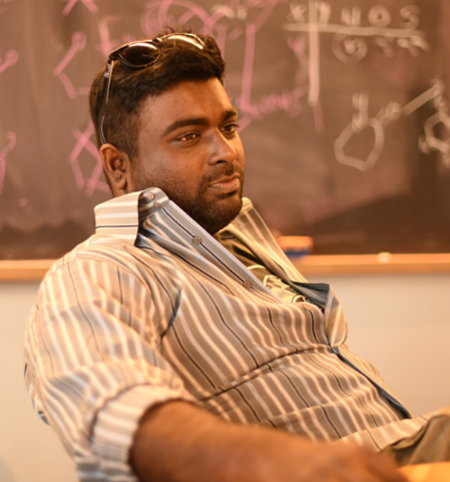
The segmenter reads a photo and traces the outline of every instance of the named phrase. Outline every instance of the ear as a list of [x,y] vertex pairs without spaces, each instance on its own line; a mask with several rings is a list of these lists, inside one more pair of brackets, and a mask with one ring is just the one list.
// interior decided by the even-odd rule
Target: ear
[[101,146],[99,152],[100,154],[105,175],[109,178],[114,198],[132,191],[131,186],[131,180],[130,171],[131,169],[129,156],[124,152],[118,149],[111,144],[106,143]]

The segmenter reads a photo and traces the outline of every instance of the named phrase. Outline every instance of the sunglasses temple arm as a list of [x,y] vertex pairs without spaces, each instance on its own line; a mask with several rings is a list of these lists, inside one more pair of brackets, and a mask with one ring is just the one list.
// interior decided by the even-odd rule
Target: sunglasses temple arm
[[106,92],[103,98],[102,103],[99,114],[99,134],[100,140],[102,145],[106,143],[105,134],[104,136],[103,126],[105,118],[106,107],[109,100],[110,88],[113,71],[114,65],[116,61],[112,60],[111,63],[108,63],[104,76],[107,80]]
[[114,60],[111,62],[111,66],[109,70],[109,76],[108,81],[106,94],[105,105],[108,103],[109,99],[110,89],[111,81],[113,73],[114,66],[115,64],[115,60]]

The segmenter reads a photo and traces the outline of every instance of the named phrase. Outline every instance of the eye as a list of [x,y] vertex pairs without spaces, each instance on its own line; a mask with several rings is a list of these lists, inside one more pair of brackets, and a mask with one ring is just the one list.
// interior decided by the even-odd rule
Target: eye
[[191,132],[189,133],[184,134],[177,138],[178,141],[185,142],[191,141],[196,139],[200,136],[199,135],[198,133]]
[[239,126],[235,121],[224,126],[222,130],[225,134],[235,134]]

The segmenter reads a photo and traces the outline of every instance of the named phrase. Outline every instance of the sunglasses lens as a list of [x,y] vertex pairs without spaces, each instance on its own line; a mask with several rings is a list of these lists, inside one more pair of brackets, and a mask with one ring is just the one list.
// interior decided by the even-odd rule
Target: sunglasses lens
[[158,49],[154,45],[147,43],[139,43],[137,44],[133,44],[128,46],[120,52],[119,56],[128,63],[134,66],[139,67],[143,67],[152,63],[157,59],[158,55]]
[[200,49],[204,49],[204,44],[200,38],[192,34],[169,34],[161,38],[163,40],[176,40],[174,41],[180,40],[191,44]]

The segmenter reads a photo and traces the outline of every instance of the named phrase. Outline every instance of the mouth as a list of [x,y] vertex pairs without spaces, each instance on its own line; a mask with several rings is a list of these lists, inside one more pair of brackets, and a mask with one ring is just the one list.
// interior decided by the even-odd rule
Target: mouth
[[210,184],[209,188],[214,190],[222,194],[227,194],[239,190],[241,183],[240,179],[238,175],[234,175],[232,176],[224,177],[217,180]]

